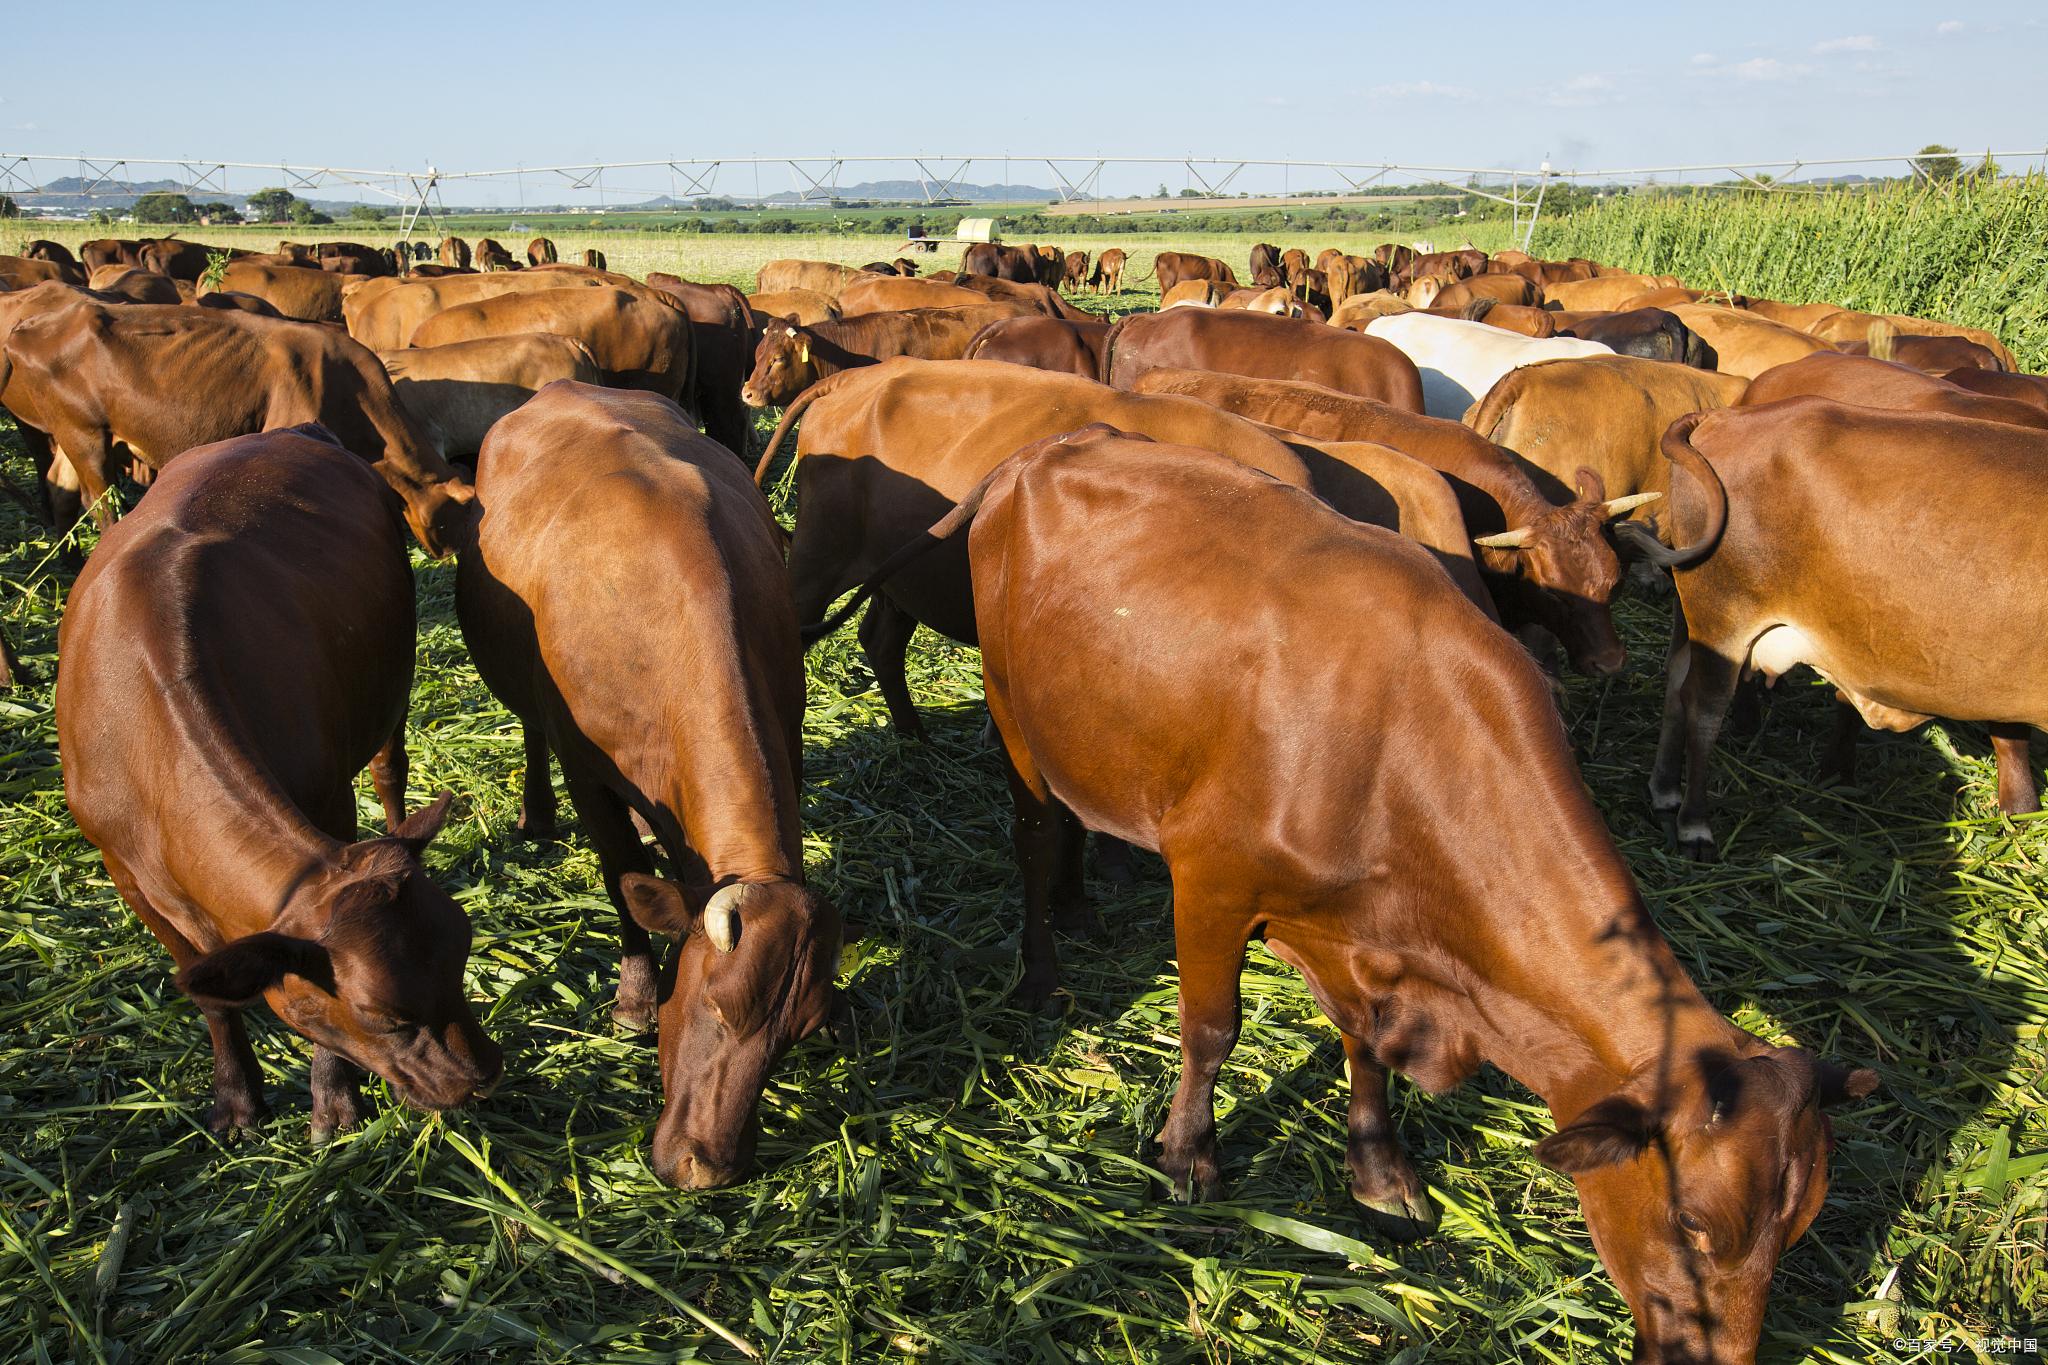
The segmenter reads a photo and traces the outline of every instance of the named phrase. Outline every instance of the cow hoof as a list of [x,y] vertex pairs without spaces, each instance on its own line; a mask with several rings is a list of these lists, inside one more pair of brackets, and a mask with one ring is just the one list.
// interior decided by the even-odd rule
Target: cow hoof
[[309,1138],[314,1145],[323,1145],[332,1140],[337,1134],[358,1128],[368,1119],[367,1107],[358,1094],[330,1099],[316,1099],[309,1128]]
[[1218,1157],[1213,1148],[1181,1157],[1162,1155],[1158,1169],[1168,1179],[1173,1200],[1180,1203],[1195,1204],[1210,1202],[1220,1198],[1223,1190]]
[[1405,1243],[1419,1240],[1433,1234],[1439,1223],[1439,1211],[1425,1193],[1419,1190],[1371,1198],[1363,1196],[1354,1185],[1352,1196],[1367,1227],[1394,1242]]
[[250,1098],[232,1100],[217,1097],[209,1116],[207,1126],[212,1133],[223,1138],[232,1138],[247,1130],[252,1130],[269,1116],[268,1107],[259,1099]]
[[1059,989],[1057,974],[1051,974],[1044,978],[1037,978],[1028,972],[1010,994],[1009,1003],[1012,1008],[1052,1019],[1060,1018],[1065,1014],[1071,1002],[1071,997]]
[[512,826],[515,839],[526,842],[538,843],[553,841],[557,836],[557,824],[552,817],[542,819],[523,816]]
[[1678,842],[1681,853],[1692,862],[1703,865],[1718,863],[1717,845],[1711,832],[1681,831]]
[[618,1031],[628,1036],[639,1036],[654,1032],[657,1021],[657,1010],[651,1002],[632,1002],[621,999],[615,1003],[611,1015],[614,1024]]
[[913,713],[906,717],[891,716],[891,728],[901,740],[923,744],[928,738],[928,733],[917,715]]

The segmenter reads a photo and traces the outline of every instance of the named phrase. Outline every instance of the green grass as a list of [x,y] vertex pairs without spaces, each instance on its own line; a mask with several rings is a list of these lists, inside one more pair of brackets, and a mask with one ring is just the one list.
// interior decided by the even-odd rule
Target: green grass
[[2001,336],[2026,371],[2048,370],[2048,179],[2033,174],[2020,179],[1924,186],[1899,181],[1874,189],[1845,189],[1813,194],[1712,191],[1626,195],[1539,225],[1534,240],[1538,254],[1556,258],[1579,255],[1630,269],[1676,274],[1694,288],[1731,290],[1794,303],[1824,301],[1861,310],[1903,313],[1985,328]]
[[[474,916],[473,995],[508,1055],[508,1080],[483,1106],[437,1119],[405,1110],[373,1084],[374,1121],[326,1150],[307,1146],[307,1046],[260,1009],[250,1013],[276,1119],[229,1145],[204,1130],[210,1069],[204,1026],[171,985],[169,959],[119,901],[65,811],[50,706],[62,578],[46,564],[51,541],[0,497],[0,618],[42,680],[0,702],[0,1358],[39,1361],[655,1361],[738,1358],[734,1337],[772,1360],[1611,1362],[1627,1339],[1627,1314],[1594,1254],[1569,1184],[1528,1157],[1548,1120],[1529,1095],[1491,1071],[1449,1097],[1396,1088],[1400,1127],[1446,1215],[1435,1238],[1401,1249],[1365,1235],[1345,1198],[1342,1049],[1293,972],[1255,951],[1244,986],[1248,1026],[1220,1088],[1228,1199],[1192,1209],[1163,1202],[1143,1166],[1178,1072],[1170,917],[1163,875],[1101,900],[1107,938],[1063,945],[1073,1009],[1057,1024],[1009,1010],[1018,909],[1003,783],[981,730],[974,652],[919,635],[911,681],[935,738],[899,743],[845,631],[811,654],[805,813],[809,875],[847,916],[850,1031],[796,1048],[768,1086],[757,1177],[732,1190],[687,1196],[660,1185],[645,1164],[660,1091],[653,1050],[610,1035],[615,923],[580,835],[538,848],[511,842],[521,762],[516,727],[477,681],[452,618],[450,568],[419,565],[422,632],[411,734],[413,804],[447,786],[461,803],[428,863]],[[2048,823],[2000,818],[1983,737],[1956,726],[1868,744],[1861,788],[1821,792],[1809,782],[1832,715],[1825,688],[1783,686],[1760,737],[1726,744],[1716,783],[1727,864],[1697,871],[1669,853],[1640,796],[1657,720],[1665,603],[1629,600],[1620,611],[1633,662],[1612,684],[1570,679],[1565,706],[1587,776],[1659,919],[1709,996],[1746,1027],[1880,1066],[1886,1089],[1838,1118],[1833,1192],[1811,1235],[1780,1266],[1765,1335],[1764,1360],[1896,1361],[1891,1335],[2048,1331],[2048,1148],[2042,1027],[2048,1016]],[[26,487],[27,468],[2,429],[8,478]],[[364,783],[363,826],[380,822]]]

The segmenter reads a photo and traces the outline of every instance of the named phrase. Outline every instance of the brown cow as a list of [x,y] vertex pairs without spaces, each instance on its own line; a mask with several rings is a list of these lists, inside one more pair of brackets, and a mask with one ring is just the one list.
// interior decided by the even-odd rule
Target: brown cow
[[1158,254],[1154,261],[1154,277],[1162,298],[1177,284],[1187,280],[1212,280],[1234,289],[1240,285],[1230,265],[1218,259],[1191,253],[1167,251]]
[[1248,272],[1250,277],[1256,278],[1262,270],[1270,270],[1277,274],[1280,273],[1281,258],[1279,250],[1276,246],[1266,243],[1257,243],[1251,247],[1248,259]]
[[486,272],[519,269],[519,264],[506,247],[494,239],[486,237],[477,240],[474,251],[474,264],[478,270]]
[[870,366],[891,358],[957,359],[980,329],[1000,318],[1022,315],[1013,305],[991,303],[972,308],[922,309],[852,318],[802,328],[773,319],[764,327],[751,373],[742,389],[743,399],[752,407],[786,406],[819,381],[850,368]]
[[1191,396],[1248,419],[1325,442],[1364,441],[1390,447],[1440,473],[1456,495],[1488,595],[1511,630],[1540,627],[1562,642],[1574,666],[1591,675],[1617,672],[1626,657],[1608,608],[1620,580],[1620,567],[1602,532],[1605,522],[1641,504],[1606,500],[1606,489],[1595,480],[1580,495],[1568,487],[1546,492],[1509,454],[1455,422],[1428,417],[1311,384],[1180,369],[1158,369],[1139,377],[1137,392]]
[[1832,315],[1846,311],[1837,305],[1826,303],[1814,303],[1794,305],[1761,298],[1741,297],[1734,301],[1735,305],[1765,318],[1802,331],[1809,331],[1816,325]]
[[691,320],[696,366],[697,409],[707,434],[743,460],[747,459],[753,421],[740,396],[755,345],[755,323],[745,295],[732,285],[690,282],[664,272],[651,272],[646,283],[675,299]]
[[1454,316],[1533,338],[1546,338],[1557,334],[1556,314],[1538,307],[1495,303],[1492,299],[1483,297],[1473,300],[1461,309],[1449,310],[1439,307],[1428,310],[1439,315]]
[[1545,306],[1570,311],[1612,311],[1622,308],[1633,298],[1649,290],[1680,283],[1676,277],[1628,274],[1597,277],[1589,280],[1562,282],[1545,287]]
[[588,268],[604,271],[608,269],[607,259],[604,252],[594,248],[585,250],[583,254],[583,264]]
[[1767,370],[1751,382],[1739,405],[1752,408],[1794,397],[1819,397],[1866,407],[1930,413],[2008,423],[2048,431],[2048,413],[2029,403],[1975,393],[1905,364],[1822,350],[1793,362]]
[[1658,307],[1621,312],[1583,313],[1552,312],[1559,334],[1599,342],[1621,355],[1678,363],[1706,370],[1717,369],[1718,353],[1674,314]]
[[1161,293],[1160,311],[1181,307],[1215,308],[1230,295],[1238,291],[1238,286],[1211,279],[1192,279],[1180,281]]
[[1390,280],[1395,276],[1403,274],[1409,269],[1418,254],[1413,247],[1405,244],[1383,243],[1374,249],[1373,257],[1388,273]]
[[1023,246],[1012,246],[993,243],[973,243],[964,252],[959,273],[964,276],[974,275],[987,276],[1016,283],[1033,284],[1041,282],[1041,259],[1034,248]]
[[1950,383],[1971,391],[2027,403],[2048,412],[2048,378],[2029,374],[2009,373],[1972,367],[1965,367],[1947,372],[1944,376]]
[[1656,927],[1584,784],[1543,679],[1524,653],[1451,589],[1425,555],[1396,535],[1348,523],[1298,491],[1201,452],[1087,432],[1020,451],[929,535],[966,529],[986,690],[1007,757],[1026,910],[1026,980],[1042,992],[1056,973],[1048,910],[1074,912],[1074,832],[1091,824],[1162,853],[1172,877],[1183,1072],[1161,1135],[1158,1167],[1179,1197],[1212,1199],[1222,1186],[1213,1092],[1240,1031],[1240,976],[1251,939],[1295,967],[1341,1033],[1352,1077],[1348,1156],[1352,1195],[1382,1229],[1409,1237],[1434,1225],[1435,1212],[1396,1131],[1386,1087],[1390,1069],[1442,1091],[1490,1061],[1537,1093],[1560,1126],[1533,1155],[1574,1178],[1594,1242],[1635,1316],[1637,1362],[1751,1362],[1776,1260],[1812,1223],[1827,1191],[1828,1106],[1872,1092],[1878,1079],[1737,1029],[1701,995]]
[[111,266],[95,272],[90,290],[104,301],[177,305],[185,302],[173,279],[155,272],[119,266]]
[[1377,317],[1414,311],[1414,307],[1398,295],[1385,290],[1372,293],[1353,295],[1329,315],[1329,325],[1346,330],[1363,331],[1367,324]]
[[451,269],[466,270],[471,268],[472,254],[469,244],[462,239],[451,235],[443,239],[438,248],[437,258],[440,264]]
[[216,255],[225,256],[232,261],[252,254],[240,249],[215,247],[173,238],[166,238],[148,242],[138,253],[139,268],[197,284],[203,278]]
[[1496,303],[1528,307],[1541,307],[1545,297],[1542,287],[1519,275],[1480,274],[1463,280],[1446,282],[1442,276],[1428,276],[1416,281],[1407,291],[1407,301],[1419,308],[1441,308],[1463,310],[1480,299],[1489,299]]
[[1057,291],[1062,282],[1065,270],[1065,255],[1055,246],[1041,244],[1031,248],[1038,255],[1038,267],[1037,282]]
[[69,248],[49,239],[31,239],[24,243],[20,255],[27,259],[48,261],[76,273],[76,278],[66,278],[66,283],[82,283],[85,277],[85,271]]
[[[861,584],[886,557],[910,542],[1019,444],[1094,421],[1219,452],[1304,488],[1312,486],[1307,467],[1276,435],[1198,402],[1118,393],[1086,379],[983,360],[937,364],[898,360],[838,375],[813,387],[787,409],[756,470],[757,481],[767,477],[792,426],[801,418],[795,461],[798,513],[789,553],[789,574],[799,620],[810,628],[842,594]],[[974,643],[971,591],[962,556],[949,551],[927,557],[883,587],[860,626],[860,644],[897,729],[914,737],[924,734],[905,681],[904,653],[918,623],[968,644]]]
[[1731,696],[1745,669],[1773,679],[1803,662],[1816,669],[1876,728],[1906,731],[1936,715],[1989,723],[1998,760],[2000,808],[2011,813],[2040,808],[2028,759],[2027,727],[2048,724],[2048,700],[2032,662],[2034,639],[2020,624],[2038,614],[2037,577],[2026,568],[2048,507],[2040,472],[2048,462],[2048,435],[2018,426],[1799,398],[1760,407],[1686,416],[1663,439],[1667,457],[1708,463],[1719,480],[1698,492],[1675,480],[1666,533],[1677,549],[1635,527],[1623,528],[1647,559],[1672,569],[1683,614],[1671,651],[1663,727],[1650,785],[1651,806],[1674,823],[1679,848],[1702,862],[1718,855],[1708,805],[1708,762]]
[[846,317],[919,308],[980,306],[988,302],[988,297],[974,290],[954,284],[926,279],[906,279],[895,277],[877,277],[848,285],[838,298],[839,315]]
[[1327,291],[1332,308],[1339,307],[1346,299],[1355,295],[1373,293],[1387,287],[1388,277],[1384,267],[1371,258],[1331,252],[1320,267],[1325,272]]
[[[501,1073],[502,1053],[481,1031],[463,992],[471,929],[466,914],[426,873],[418,857],[446,817],[449,793],[407,820],[403,736],[415,655],[414,582],[379,480],[318,426],[239,437],[192,451],[163,471],[140,506],[103,536],[70,594],[60,632],[56,712],[66,798],[81,831],[100,850],[114,888],[178,963],[177,984],[203,1012],[213,1043],[215,1132],[253,1125],[267,1112],[241,1010],[265,998],[283,1022],[313,1042],[311,1135],[319,1141],[367,1116],[357,1088],[363,1068],[385,1077],[406,1101],[426,1109],[450,1109],[489,1092]],[[354,777],[369,765],[389,835],[358,843]]]
[[841,310],[833,298],[813,290],[796,289],[745,296],[754,328],[759,329],[772,317],[806,326],[842,317]]
[[1911,367],[1925,374],[1940,377],[1957,368],[1974,367],[2002,373],[2006,367],[1994,351],[1962,336],[1889,335],[1877,334],[1876,339],[1837,342],[1834,349],[1846,355],[1867,357],[1873,355]]
[[266,300],[253,295],[236,291],[217,291],[195,297],[191,302],[198,307],[249,312],[263,317],[282,318],[282,314]]
[[1484,271],[1487,260],[1486,253],[1470,248],[1463,248],[1454,251],[1417,253],[1397,271],[1390,274],[1388,287],[1399,290],[1426,275],[1443,275],[1455,280],[1467,279]]
[[[524,725],[527,754],[525,824],[537,833],[553,822],[547,753],[557,753],[580,824],[597,849],[607,892],[621,916],[622,958],[616,1017],[642,1030],[658,1016],[665,1106],[653,1138],[654,1171],[679,1188],[711,1188],[740,1179],[753,1159],[759,1094],[781,1055],[828,1020],[842,931],[836,909],[804,886],[798,788],[805,681],[797,628],[784,581],[780,531],[767,505],[726,451],[697,434],[682,411],[661,398],[557,382],[493,430],[480,469],[481,526],[458,563],[456,609],[484,681]],[[650,827],[673,872],[658,878],[632,817]],[[679,941],[659,988],[649,933]]]
[[1060,283],[1060,287],[1077,293],[1086,282],[1089,270],[1089,253],[1083,249],[1066,253],[1063,263]]
[[1324,318],[1320,311],[1298,299],[1284,284],[1264,288],[1242,288],[1229,291],[1214,304],[1217,308],[1246,310],[1293,318],[1309,318],[1320,323]]
[[1829,343],[1748,312],[1722,306],[1702,304],[1679,304],[1668,310],[1714,351],[1719,372],[1752,379],[1766,370],[1818,351],[1832,349]]
[[1204,369],[1261,378],[1302,380],[1356,396],[1376,399],[1413,412],[1423,411],[1421,379],[1414,363],[1396,347],[1382,339],[1313,323],[1246,311],[1185,308],[1128,317],[1114,325],[1105,341],[1103,380],[1117,388],[1130,388],[1144,371],[1155,368]]
[[1096,380],[1100,372],[1102,348],[1110,326],[1107,322],[1080,322],[1034,315],[999,319],[984,326],[963,349],[961,359],[997,360]]
[[228,263],[216,283],[201,285],[201,292],[224,290],[250,294],[265,299],[287,318],[314,322],[343,321],[342,302],[348,278],[313,267],[256,264],[245,260]]
[[446,309],[506,294],[572,288],[621,288],[659,302],[663,296],[636,281],[561,268],[532,271],[459,274],[435,278],[388,279],[367,281],[343,296],[343,314],[351,336],[374,351],[396,350],[411,344],[414,332],[429,318]]
[[1072,321],[1095,321],[1095,315],[1079,308],[1067,300],[1055,289],[1036,283],[1021,284],[984,275],[958,274],[945,281],[938,276],[931,277],[936,282],[943,282],[981,295],[987,300],[1018,305],[1049,316],[1062,317]]
[[836,301],[845,287],[866,277],[866,272],[835,263],[795,259],[777,259],[758,269],[755,294],[801,289],[812,290]]
[[559,259],[557,248],[550,238],[543,236],[536,236],[527,243],[526,254],[529,265],[534,266],[557,263]]
[[641,293],[611,288],[567,288],[529,293],[503,294],[445,310],[431,317],[414,332],[412,346],[424,347],[525,333],[550,333],[582,341],[612,385],[649,391],[694,407],[695,389],[693,330],[688,314],[672,303],[652,301]]
[[1281,253],[1279,261],[1280,269],[1284,280],[1291,285],[1298,284],[1303,273],[1311,266],[1306,252],[1298,248],[1291,248]]
[[1122,274],[1128,255],[1122,248],[1109,248],[1099,253],[1089,280],[1090,287],[1097,293],[1120,293]]
[[1847,341],[1867,341],[1874,326],[1904,336],[1944,336],[1961,337],[1976,343],[1992,353],[2006,370],[2018,370],[2019,366],[2009,350],[1994,334],[1984,329],[1900,314],[1859,314],[1841,310],[1822,319],[1810,328],[1810,334],[1830,344]]
[[79,250],[82,265],[88,274],[93,270],[107,265],[118,264],[142,269],[141,250],[150,239],[109,239],[86,240]]
[[[81,288],[87,286],[90,278],[88,272],[53,261],[0,254],[0,292],[23,290],[47,283],[56,283]],[[130,268],[116,263],[99,269],[121,270]]]
[[546,334],[513,334],[433,346],[408,348],[380,354],[398,400],[417,422],[432,446],[447,458],[461,458],[473,464],[487,432],[499,420],[529,401],[541,388],[559,379],[599,385],[606,375],[585,345],[570,337]]
[[[0,341],[0,404],[46,436],[71,464],[83,497],[105,527],[114,511],[104,496],[122,457],[157,471],[189,449],[235,436],[317,421],[376,469],[403,505],[405,517],[423,546],[438,557],[454,547],[468,530],[472,489],[431,448],[392,395],[389,380],[375,356],[336,331],[234,311],[149,305],[105,305],[60,285],[46,285]],[[77,517],[78,507],[56,513],[65,523]]]

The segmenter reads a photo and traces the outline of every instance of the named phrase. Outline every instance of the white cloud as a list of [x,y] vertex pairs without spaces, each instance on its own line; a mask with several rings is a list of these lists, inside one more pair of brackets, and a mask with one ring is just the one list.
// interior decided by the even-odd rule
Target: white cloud
[[1725,74],[1744,82],[1771,82],[1795,79],[1811,73],[1812,68],[1805,64],[1785,62],[1775,58],[1759,57],[1715,69],[1715,74]]
[[1936,26],[1936,34],[1942,36],[1950,36],[1964,31],[1966,26],[1962,21],[1954,20],[1948,20],[1940,23]]
[[1582,108],[1608,103],[1618,98],[1616,84],[1610,77],[1595,73],[1575,75],[1561,84],[1545,90],[1542,97],[1545,104],[1559,108]]
[[1719,60],[1715,54],[1703,52],[1693,54],[1690,60],[1692,65],[1696,67],[1712,66]]
[[1865,52],[1878,50],[1880,44],[1873,35],[1864,34],[1847,36],[1826,40],[1814,45],[1813,52],[1817,54],[1826,54],[1840,52]]
[[1370,97],[1377,99],[1441,99],[1455,101],[1468,101],[1478,98],[1477,91],[1464,87],[1443,85],[1432,81],[1425,80],[1373,87],[1369,92]]

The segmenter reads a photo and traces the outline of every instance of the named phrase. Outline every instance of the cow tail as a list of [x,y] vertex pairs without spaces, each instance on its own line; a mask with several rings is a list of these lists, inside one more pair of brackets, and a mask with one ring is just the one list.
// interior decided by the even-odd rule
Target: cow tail
[[1114,347],[1129,317],[1133,314],[1113,322],[1105,335],[1098,378],[1103,385],[1109,385],[1112,372]]
[[840,628],[895,574],[968,527],[998,478],[1010,473],[1013,460],[1005,460],[981,479],[951,510],[924,532],[888,556],[856,590],[844,605],[820,622],[801,628],[802,643],[807,647]]
[[1495,442],[1495,433],[1505,424],[1509,411],[1519,394],[1518,370],[1512,370],[1490,388],[1466,423],[1468,427],[1489,441]]
[[834,386],[833,381],[839,376],[831,376],[812,385],[797,396],[785,409],[754,472],[754,481],[758,488],[762,485],[779,452],[786,435],[807,408]]
[[1697,484],[1707,503],[1706,524],[1702,535],[1691,546],[1667,547],[1646,526],[1629,520],[1616,524],[1615,535],[1629,543],[1645,560],[1664,568],[1687,568],[1711,554],[1726,529],[1728,504],[1725,488],[1717,473],[1690,441],[1691,434],[1710,413],[1694,412],[1679,417],[1666,431],[1660,443],[1661,454],[1674,466],[1674,474],[1683,472]]

